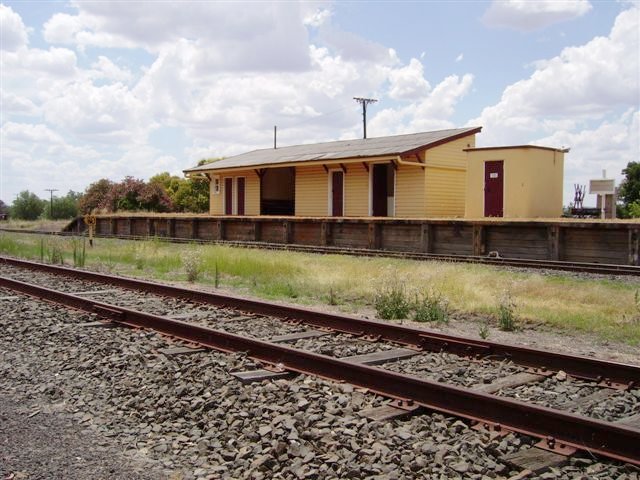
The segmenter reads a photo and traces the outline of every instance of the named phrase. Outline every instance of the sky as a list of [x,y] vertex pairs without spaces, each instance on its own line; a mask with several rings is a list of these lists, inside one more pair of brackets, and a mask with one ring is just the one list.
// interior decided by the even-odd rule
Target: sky
[[[100,177],[117,181],[128,175],[145,179],[165,170],[178,175],[201,159],[228,156],[273,145],[273,126],[278,125],[278,146],[362,137],[361,107],[352,99],[355,95],[379,100],[368,108],[368,137],[481,125],[477,146],[532,144],[571,149],[565,157],[564,203],[572,201],[574,184],[601,177],[603,169],[618,182],[628,161],[640,161],[640,2],[621,1],[510,0],[506,1],[339,2],[193,1],[11,1],[0,4],[0,198],[9,205],[20,191],[29,190],[46,199],[50,189],[82,191]],[[595,204],[595,197],[588,195],[584,205]]]

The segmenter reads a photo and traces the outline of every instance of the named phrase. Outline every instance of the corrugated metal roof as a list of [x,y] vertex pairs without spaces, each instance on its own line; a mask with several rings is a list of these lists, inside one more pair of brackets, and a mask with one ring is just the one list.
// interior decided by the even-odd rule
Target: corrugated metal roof
[[278,164],[317,161],[328,161],[352,158],[361,158],[391,155],[398,155],[419,149],[426,148],[466,135],[479,132],[482,127],[471,127],[401,135],[373,138],[329,142],[255,150],[211,163],[184,170],[185,173],[243,167],[255,167]]

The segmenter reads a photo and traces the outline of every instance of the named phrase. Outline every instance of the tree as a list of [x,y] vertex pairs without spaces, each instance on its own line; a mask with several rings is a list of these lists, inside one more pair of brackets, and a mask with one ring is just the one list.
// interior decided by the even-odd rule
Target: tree
[[48,218],[59,219],[68,219],[76,217],[78,214],[78,205],[79,201],[83,196],[81,193],[70,190],[65,197],[53,197],[53,217],[51,214],[51,203],[47,202],[44,211],[44,216]]
[[[622,202],[622,207],[619,211],[622,216],[630,216],[632,212],[630,208],[634,203],[640,203],[640,162],[628,162],[626,168],[622,169],[622,171],[624,178],[618,190],[618,197]],[[638,208],[636,207],[632,211],[637,212]]]
[[172,175],[168,172],[162,172],[150,178],[149,183],[152,184],[158,184],[162,186],[170,197],[173,199],[173,196],[180,186],[184,181],[184,179],[178,176]]
[[102,202],[100,203],[99,208],[103,208],[109,211],[128,210],[126,211],[144,210],[161,212],[172,211],[172,203],[164,188],[158,183],[151,183],[147,184],[142,180],[127,176],[122,182],[114,184]]
[[176,210],[182,212],[203,213],[208,211],[209,207],[209,182],[205,179],[185,179],[176,192],[173,199]]
[[107,196],[114,185],[114,183],[107,179],[100,179],[87,187],[78,204],[79,212],[83,214],[89,213],[100,208],[100,207],[105,201]]
[[17,197],[12,204],[10,212],[12,218],[28,220],[34,220],[40,217],[44,210],[46,201],[39,198],[35,194],[26,190],[19,193]]
[[[167,171],[153,176],[148,183],[161,185],[165,189],[171,200],[175,211],[182,212],[202,213],[208,211],[209,207],[209,182],[204,178],[196,178],[192,179],[188,178],[182,178],[174,175],[170,175]],[[198,164],[209,163],[205,159]]]

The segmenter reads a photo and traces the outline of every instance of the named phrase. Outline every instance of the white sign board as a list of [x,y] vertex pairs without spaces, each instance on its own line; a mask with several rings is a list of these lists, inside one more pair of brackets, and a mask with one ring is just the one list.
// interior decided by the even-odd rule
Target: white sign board
[[590,180],[589,194],[598,194],[602,195],[607,194],[611,194],[615,193],[615,179],[600,179],[596,180]]

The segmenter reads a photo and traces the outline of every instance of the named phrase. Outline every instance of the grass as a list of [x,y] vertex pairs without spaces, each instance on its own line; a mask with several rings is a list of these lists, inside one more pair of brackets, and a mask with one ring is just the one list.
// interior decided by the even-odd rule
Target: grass
[[[391,278],[400,278],[407,299],[414,299],[430,287],[447,301],[449,312],[478,313],[498,318],[496,300],[506,290],[517,306],[518,325],[523,327],[530,321],[541,322],[570,331],[593,332],[602,338],[640,345],[640,307],[634,299],[638,284],[628,281],[576,278],[565,274],[551,275],[510,271],[490,266],[377,258],[368,258],[245,249],[211,245],[171,244],[158,240],[139,242],[97,238],[94,249],[87,247],[83,263],[90,268],[169,281],[188,280],[182,258],[190,251],[201,260],[197,283],[234,290],[267,299],[286,300],[302,304],[338,304],[340,309],[351,312],[373,309],[376,297]],[[0,232],[0,253],[40,260],[42,236]],[[72,239],[60,238],[62,255],[66,264],[73,265],[73,248]]]
[[43,231],[61,231],[72,219],[54,220],[47,219],[29,220],[23,220],[9,219],[9,220],[0,222],[0,228]]

